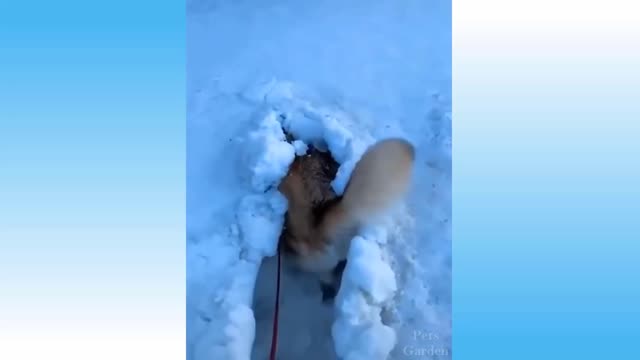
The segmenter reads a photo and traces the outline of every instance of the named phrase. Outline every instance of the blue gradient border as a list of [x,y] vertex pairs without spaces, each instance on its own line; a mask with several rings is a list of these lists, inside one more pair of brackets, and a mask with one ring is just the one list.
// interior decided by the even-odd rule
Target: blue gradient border
[[629,14],[637,12],[616,1],[608,4],[572,1],[515,2],[492,0],[479,2],[454,1],[453,56],[453,359],[640,359],[640,349],[634,340],[640,339],[639,223],[640,207],[640,133],[640,102],[631,100],[640,97],[639,48],[631,46],[640,33],[640,26]]
[[48,2],[4,2],[0,3],[0,316],[0,359],[179,359],[185,356],[185,53],[185,5],[183,1],[122,1],[94,2],[65,0]]
[[[184,2],[135,1],[86,2],[65,0],[52,2],[1,2],[0,12],[0,359],[184,359],[185,259],[185,85]],[[543,1],[525,5],[493,0],[478,2],[455,0],[453,10],[454,236],[453,359],[640,359],[640,348],[635,343],[640,332],[638,220],[640,197],[638,122],[640,115],[637,37],[640,31],[633,10],[611,3],[604,7],[582,2]]]

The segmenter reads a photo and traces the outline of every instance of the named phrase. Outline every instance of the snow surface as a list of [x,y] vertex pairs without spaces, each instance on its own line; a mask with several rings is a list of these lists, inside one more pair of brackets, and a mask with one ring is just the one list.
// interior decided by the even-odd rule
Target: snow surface
[[[451,5],[449,1],[323,1],[319,2],[190,0],[188,4],[188,31],[187,286],[187,355],[190,360],[219,359],[267,359],[269,350],[274,306],[276,270],[274,257],[287,201],[275,188],[296,154],[303,154],[309,145],[329,149],[340,165],[333,187],[341,194],[360,155],[376,140],[392,136],[404,136],[416,146],[416,167],[411,192],[405,202],[366,228],[352,241],[341,287],[333,305],[321,304],[321,293],[316,280],[284,263],[281,298],[279,359],[360,359],[451,358],[451,150],[450,79]],[[286,143],[282,128],[293,134],[299,141]]]

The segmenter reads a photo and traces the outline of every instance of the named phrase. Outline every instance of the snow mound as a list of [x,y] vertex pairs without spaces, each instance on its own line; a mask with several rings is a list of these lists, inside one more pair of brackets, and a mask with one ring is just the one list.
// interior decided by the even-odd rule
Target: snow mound
[[394,274],[389,265],[383,260],[380,248],[377,243],[373,241],[357,235],[352,241],[349,256],[350,260],[346,269],[344,277],[346,284],[352,284],[371,298],[371,303],[375,305],[379,305],[390,299],[396,289],[396,284]]
[[296,149],[286,141],[285,136],[280,124],[276,119],[276,114],[270,111],[260,124],[258,129],[250,134],[250,138],[257,146],[250,147],[251,151],[249,157],[252,163],[252,183],[255,191],[261,192],[276,184],[286,175],[289,166],[294,160]]
[[279,123],[275,119],[272,113],[268,113],[258,124],[256,130],[252,131],[243,145],[244,155],[251,180],[238,203],[234,219],[225,232],[215,234],[190,245],[188,262],[190,275],[188,281],[190,304],[188,311],[192,314],[188,329],[195,333],[192,337],[197,340],[189,344],[188,355],[196,359],[226,358],[231,359],[250,359],[251,351],[255,336],[255,322],[252,306],[256,277],[263,258],[275,255],[287,207],[285,198],[275,188],[288,169],[295,156],[295,150],[286,140]]
[[395,275],[388,263],[384,260],[379,246],[380,240],[360,236],[356,236],[352,241],[340,290],[336,299],[337,311],[337,319],[331,331],[335,342],[336,352],[340,358],[347,360],[372,359],[386,359],[396,343],[396,335],[394,330],[389,326],[383,324],[381,314],[384,304],[391,300],[396,290],[396,282]]
[[[307,143],[319,149],[330,151],[333,157],[340,165],[338,172],[332,186],[337,194],[342,194],[356,164],[368,146],[374,143],[376,139],[365,129],[359,128],[358,124],[346,114],[331,108],[316,105],[306,99],[304,90],[296,88],[294,84],[283,81],[270,80],[269,82],[261,84],[247,90],[244,95],[247,99],[265,104],[278,113],[277,118],[280,126],[295,138],[294,147],[296,152],[306,151]],[[275,117],[275,112],[270,115]]]

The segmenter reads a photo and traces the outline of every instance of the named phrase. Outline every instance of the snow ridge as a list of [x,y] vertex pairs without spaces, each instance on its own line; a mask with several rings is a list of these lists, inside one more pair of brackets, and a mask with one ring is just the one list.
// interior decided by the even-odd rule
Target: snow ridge
[[[395,345],[395,329],[382,323],[381,313],[385,304],[392,299],[396,290],[395,275],[388,261],[384,259],[382,245],[386,244],[387,236],[385,228],[380,225],[376,228],[370,228],[352,240],[340,290],[336,299],[336,317],[332,330],[336,353],[339,358],[346,360],[371,359],[386,359]],[[326,146],[340,165],[336,178],[332,185],[337,194],[342,193],[356,164],[366,149],[375,140],[365,131],[361,131],[359,138],[345,126],[356,126],[346,114],[334,113],[325,109],[320,109],[307,102],[295,97],[295,90],[292,84],[270,82],[265,88],[269,89],[262,97],[274,103],[274,108],[281,111],[279,118],[283,127],[301,141],[312,143],[316,146]]]

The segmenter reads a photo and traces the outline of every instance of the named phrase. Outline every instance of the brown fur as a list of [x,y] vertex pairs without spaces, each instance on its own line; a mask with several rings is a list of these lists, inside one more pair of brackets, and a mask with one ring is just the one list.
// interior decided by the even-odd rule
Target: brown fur
[[407,191],[414,159],[414,148],[407,142],[400,139],[387,139],[377,143],[368,149],[357,164],[342,197],[336,196],[330,184],[335,176],[337,165],[330,155],[313,150],[307,155],[296,158],[291,166],[287,175],[280,184],[279,189],[288,200],[288,210],[281,243],[303,269],[321,274],[327,274],[346,258],[351,238],[356,235],[359,226],[365,223],[375,214],[386,209]]
[[327,209],[339,199],[333,190],[330,183],[335,177],[338,165],[330,154],[321,152],[315,149],[311,149],[308,154],[296,157],[289,169],[288,173],[279,186],[279,190],[288,199],[288,209],[286,217],[286,223],[282,238],[285,249],[297,254],[303,255],[316,251],[321,251],[326,245],[326,239],[318,236],[313,236],[313,232],[317,230],[318,220]]

